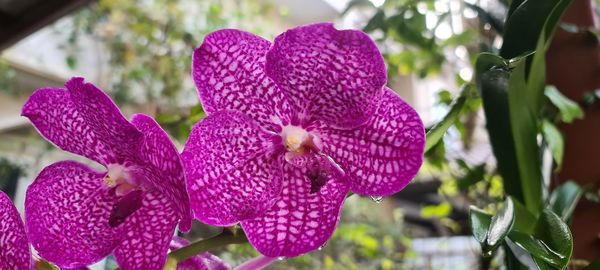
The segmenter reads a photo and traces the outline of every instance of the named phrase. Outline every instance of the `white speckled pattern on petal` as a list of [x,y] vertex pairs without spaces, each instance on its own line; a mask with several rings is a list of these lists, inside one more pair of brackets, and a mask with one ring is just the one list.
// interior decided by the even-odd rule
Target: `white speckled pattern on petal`
[[[66,89],[44,88],[35,91],[25,104],[22,111],[22,115],[28,117],[40,134],[63,150],[86,157],[105,165],[112,163],[122,162],[126,159],[134,157],[139,150],[139,146],[142,134],[125,119],[116,106],[105,93],[88,83],[84,83],[83,78],[73,78],[66,83]],[[125,144],[129,147],[121,147]]]
[[167,252],[178,220],[177,214],[173,210],[169,199],[165,196],[157,192],[146,192],[142,203],[142,207],[127,219],[123,226],[126,230],[126,236],[123,242],[115,249],[114,254],[115,258],[122,270],[162,270],[166,261]]
[[273,257],[283,256],[288,257],[295,257],[309,252],[318,248],[326,243],[333,233],[339,220],[341,207],[349,189],[347,181],[338,175],[333,175],[317,193],[311,193],[311,180],[307,177],[308,169],[302,170],[285,163],[284,168],[284,182],[282,192],[274,206],[262,216],[254,219],[241,221],[241,224],[251,244],[261,253],[266,256]]
[[123,227],[111,228],[108,221],[116,196],[102,185],[103,174],[95,171],[82,164],[72,161],[62,161],[46,167],[29,187],[26,194],[25,210],[27,227],[32,244],[43,258],[62,267],[74,267],[85,266],[95,263],[111,253],[114,248],[119,244],[123,236]]
[[27,236],[23,222],[16,208],[8,196],[0,190],[0,269],[24,269],[28,270],[31,266],[31,253]]
[[253,120],[241,113],[235,112],[221,111],[211,115],[194,127],[181,156],[186,170],[188,183],[187,187],[190,195],[192,209],[196,218],[210,225],[221,226],[233,225],[242,219],[255,217],[270,208],[280,191],[281,187],[281,172],[277,159],[270,157],[273,146],[273,136],[260,128]]
[[353,30],[336,30],[331,23],[324,23],[298,27],[287,31],[277,37],[272,48],[268,51],[265,71],[287,97],[289,102],[293,105],[293,113],[301,118],[316,120],[320,120],[330,125],[340,128],[352,128],[360,125],[367,121],[375,109],[387,80],[387,75],[383,59],[374,42],[364,32]]
[[359,195],[376,196],[387,196],[402,190],[416,175],[423,161],[425,134],[423,125],[417,113],[406,103],[388,88],[381,101],[381,105],[371,119],[364,125],[353,130],[324,129],[320,130],[324,148],[324,152],[330,156],[343,168],[350,180],[351,190]]
[[244,113],[266,127],[272,125],[271,117],[276,116],[283,120],[289,116],[289,107],[286,99],[273,82],[264,74],[265,56],[271,45],[269,41],[250,33],[231,29],[227,29],[214,32],[206,36],[202,45],[194,51],[193,62],[193,70],[192,74],[204,109],[209,115],[219,110],[236,110]]
[[157,189],[164,193],[171,201],[180,217],[179,230],[186,232],[190,230],[191,226],[191,212],[189,204],[189,198],[186,190],[185,175],[178,151],[168,136],[155,120],[143,114],[138,114],[133,116],[132,123],[138,130],[144,134],[144,138],[141,146],[140,157],[140,162],[150,165],[145,167],[150,167],[146,176],[146,180],[151,184],[153,188]]

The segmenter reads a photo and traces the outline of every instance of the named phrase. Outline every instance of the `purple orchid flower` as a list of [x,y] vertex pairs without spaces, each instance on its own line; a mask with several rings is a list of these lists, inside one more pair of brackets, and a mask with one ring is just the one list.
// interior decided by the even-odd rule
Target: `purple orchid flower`
[[365,33],[352,30],[337,31],[332,24],[314,24],[289,30],[276,38],[274,44],[255,35],[237,30],[221,30],[208,35],[193,56],[193,75],[201,102],[208,117],[195,126],[182,154],[188,182],[187,186],[195,218],[214,226],[228,226],[240,222],[250,242],[260,252],[268,257],[296,256],[312,251],[325,244],[332,234],[339,220],[341,206],[349,191],[366,196],[386,196],[402,190],[414,177],[422,164],[424,148],[424,129],[418,114],[390,89],[385,87],[387,79],[384,61],[375,44]]
[[[200,254],[181,262],[177,266],[177,270],[228,270],[231,268],[218,257],[210,253],[206,252],[201,254]],[[175,250],[189,245],[189,241],[179,237],[174,237],[170,245],[170,250]]]
[[0,269],[31,269],[31,253],[29,245],[29,242],[23,222],[16,208],[8,196],[4,193],[0,191]]
[[162,269],[173,233],[177,223],[181,231],[189,231],[191,224],[191,214],[183,169],[177,150],[167,135],[153,119],[141,114],[135,115],[129,123],[107,95],[81,78],[73,78],[66,83],[65,89],[45,88],[37,90],[24,105],[22,115],[28,117],[41,135],[63,150],[86,157],[104,166],[107,171],[99,172],[85,165],[72,161],[61,161],[46,167],[27,190],[25,210],[26,222],[31,241],[41,257],[61,267],[73,268],[92,264],[112,253],[122,269]]

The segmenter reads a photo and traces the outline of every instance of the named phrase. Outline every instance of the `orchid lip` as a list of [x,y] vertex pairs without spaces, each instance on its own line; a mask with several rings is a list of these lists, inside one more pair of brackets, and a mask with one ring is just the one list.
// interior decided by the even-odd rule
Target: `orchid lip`
[[104,185],[109,188],[114,188],[117,196],[124,196],[137,188],[139,184],[135,180],[133,172],[131,167],[125,165],[113,163],[107,165],[107,172],[104,177],[103,180]]
[[299,154],[303,154],[307,152],[317,152],[317,153],[321,151],[321,146],[320,139],[314,134],[308,131],[302,127],[294,125],[286,125],[282,127],[281,136],[283,145],[289,153]]

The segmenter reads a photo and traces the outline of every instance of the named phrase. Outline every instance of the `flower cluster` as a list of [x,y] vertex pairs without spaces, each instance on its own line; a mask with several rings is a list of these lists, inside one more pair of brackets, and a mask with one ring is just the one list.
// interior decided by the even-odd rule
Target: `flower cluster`
[[[80,78],[73,78],[62,88],[45,88],[37,90],[24,105],[22,115],[27,117],[42,136],[64,151],[85,157],[103,167],[101,172],[76,161],[61,161],[44,168],[27,191],[25,206],[25,230],[18,214],[7,198],[0,196],[0,258],[9,258],[0,262],[0,269],[30,269],[29,240],[41,258],[64,268],[86,267],[112,254],[122,269],[161,269],[165,266],[167,251],[188,245],[180,239],[171,239],[176,227],[183,232],[190,231],[192,217],[213,226],[229,226],[239,223],[251,244],[266,257],[248,265],[266,265],[275,257],[303,255],[323,245],[331,236],[339,220],[341,206],[349,191],[366,196],[385,196],[398,192],[412,180],[422,163],[424,144],[424,128],[416,112],[387,87],[386,69],[382,57],[372,40],[360,31],[335,29],[331,24],[314,24],[289,30],[277,37],[273,43],[252,34],[236,30],[221,30],[208,35],[193,56],[193,76],[202,105],[208,116],[194,127],[181,155],[158,123],[148,116],[139,113],[128,121],[105,93]],[[179,264],[178,269],[228,269],[218,258],[206,253]]]

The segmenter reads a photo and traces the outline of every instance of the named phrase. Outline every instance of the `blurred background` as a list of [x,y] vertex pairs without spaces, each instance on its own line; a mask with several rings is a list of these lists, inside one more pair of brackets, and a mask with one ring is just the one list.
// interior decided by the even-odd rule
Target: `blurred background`
[[[25,190],[42,168],[58,160],[79,158],[60,151],[41,138],[20,112],[22,104],[35,89],[47,86],[61,86],[70,76],[82,76],[110,94],[128,116],[136,111],[153,115],[181,149],[192,125],[204,117],[190,76],[191,54],[207,33],[224,28],[237,28],[257,34],[271,40],[286,29],[313,22],[333,21],[337,28],[363,29],[377,42],[388,66],[388,84],[416,109],[428,127],[440,120],[447,112],[461,85],[472,80],[474,60],[479,52],[496,52],[502,43],[503,22],[508,8],[506,0],[260,0],[253,1],[231,0],[147,0],[125,1],[110,0],[88,1],[1,0],[0,9],[0,188],[13,197],[18,209],[22,211]],[[279,261],[269,269],[498,269],[502,258],[502,252],[491,258],[482,258],[479,245],[472,237],[467,223],[469,204],[485,208],[504,197],[502,181],[496,172],[495,160],[488,139],[480,100],[474,97],[463,109],[459,120],[438,145],[428,152],[426,161],[417,177],[406,189],[392,197],[380,198],[350,197],[345,204],[341,222],[333,238],[321,249],[299,258]],[[246,243],[213,251],[234,266],[258,254]],[[217,234],[217,229],[195,224],[194,230],[186,237],[193,240]],[[94,265],[94,269],[115,269],[111,260]]]

